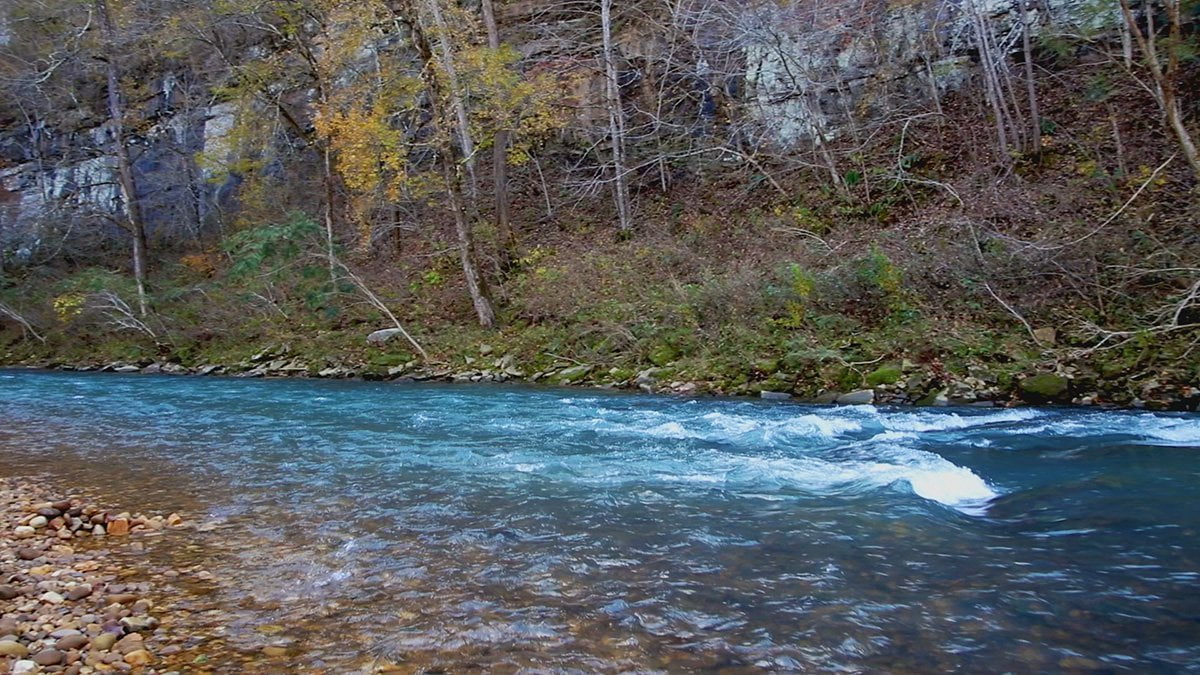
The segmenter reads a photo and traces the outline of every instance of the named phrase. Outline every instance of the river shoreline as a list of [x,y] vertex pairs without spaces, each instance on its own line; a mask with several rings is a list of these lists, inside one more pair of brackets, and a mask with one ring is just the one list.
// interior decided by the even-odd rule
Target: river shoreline
[[[266,673],[306,671],[326,658],[309,654],[304,645],[280,633],[285,628],[264,623],[248,633],[231,615],[246,608],[229,605],[229,596],[221,592],[239,572],[236,562],[239,544],[228,538],[248,535],[219,520],[125,511],[105,507],[121,500],[107,500],[103,489],[78,488],[72,480],[52,475],[0,476],[0,674],[63,673],[67,675],[120,672],[140,674],[214,673],[223,672]],[[365,653],[342,665],[357,672],[396,673],[396,664]],[[129,486],[111,486],[119,494]],[[241,547],[257,545],[239,540]]]
[[12,364],[0,363],[0,368],[72,372],[280,379],[317,379],[406,383],[499,384],[585,388],[664,395],[751,399],[808,405],[878,405],[908,407],[975,407],[980,408],[1037,406],[1074,407],[1094,409],[1194,412],[1200,409],[1200,386],[1162,386],[1151,392],[1144,388],[1149,397],[1115,402],[1093,391],[1079,391],[1071,374],[1033,374],[1006,388],[977,378],[949,379],[929,385],[929,375],[906,367],[896,378],[872,387],[842,391],[823,390],[815,396],[801,395],[786,387],[756,387],[753,392],[726,391],[705,380],[668,380],[657,377],[660,368],[648,368],[625,380],[596,366],[581,364],[527,374],[498,360],[494,369],[450,368],[443,364],[419,365],[414,362],[382,371],[340,365],[316,369],[265,354],[238,364],[207,364],[193,368],[172,362],[61,363],[52,361]]

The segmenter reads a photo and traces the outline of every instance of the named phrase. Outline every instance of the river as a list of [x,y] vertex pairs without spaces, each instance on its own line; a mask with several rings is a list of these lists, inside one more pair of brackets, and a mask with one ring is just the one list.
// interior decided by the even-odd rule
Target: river
[[1200,670],[1200,416],[1071,409],[933,409],[809,406],[726,399],[690,399],[566,389],[0,371],[0,461],[6,474],[44,473],[134,507],[186,511],[218,528],[224,548],[207,552],[222,584],[205,601],[224,608],[228,638],[252,648],[266,631],[295,642],[303,665],[339,670],[374,655],[448,669],[684,670],[688,669],[890,671]]

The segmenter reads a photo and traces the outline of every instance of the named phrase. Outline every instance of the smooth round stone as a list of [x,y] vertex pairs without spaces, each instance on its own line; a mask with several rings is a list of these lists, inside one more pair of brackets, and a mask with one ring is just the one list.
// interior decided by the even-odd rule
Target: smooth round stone
[[49,666],[61,664],[65,659],[65,653],[56,649],[45,649],[33,656],[32,660],[39,665],[44,666]]
[[43,554],[40,550],[28,547],[24,547],[19,549],[17,553],[20,559],[26,561],[34,560]]
[[148,651],[144,649],[139,649],[125,654],[123,660],[127,663],[134,666],[145,666],[154,662],[154,656]]
[[56,649],[66,651],[80,649],[90,641],[85,635],[78,634],[63,637],[56,641],[55,646]]
[[22,658],[28,655],[28,648],[17,642],[10,640],[0,641],[0,655]]
[[109,632],[105,632],[95,637],[92,641],[91,646],[93,650],[104,651],[111,649],[117,641],[118,637],[116,634]]
[[29,520],[29,526],[38,529],[46,527],[49,521],[45,516],[38,515]]

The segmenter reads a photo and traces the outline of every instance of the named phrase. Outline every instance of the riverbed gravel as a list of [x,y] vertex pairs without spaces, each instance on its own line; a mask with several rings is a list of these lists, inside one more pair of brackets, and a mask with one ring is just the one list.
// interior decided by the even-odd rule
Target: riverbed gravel
[[107,509],[81,497],[53,493],[38,481],[0,478],[0,673],[19,673],[172,672],[163,660],[188,648],[188,639],[162,618],[169,612],[158,604],[173,592],[169,582],[181,574],[153,566],[139,556],[169,531],[188,527],[183,517],[176,513],[147,515]]

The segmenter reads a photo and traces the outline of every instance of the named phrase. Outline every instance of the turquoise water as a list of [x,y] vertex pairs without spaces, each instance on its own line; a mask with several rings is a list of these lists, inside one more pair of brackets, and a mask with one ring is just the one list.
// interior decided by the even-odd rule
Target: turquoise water
[[0,461],[10,473],[42,470],[149,507],[184,508],[218,524],[230,548],[214,601],[231,611],[230,636],[251,648],[259,623],[278,623],[313,664],[335,667],[369,654],[447,667],[625,669],[1009,670],[1019,672],[1089,668],[1143,672],[1200,670],[1200,416],[1083,410],[826,408],[716,399],[685,399],[575,390],[284,380],[276,381],[0,371]]

